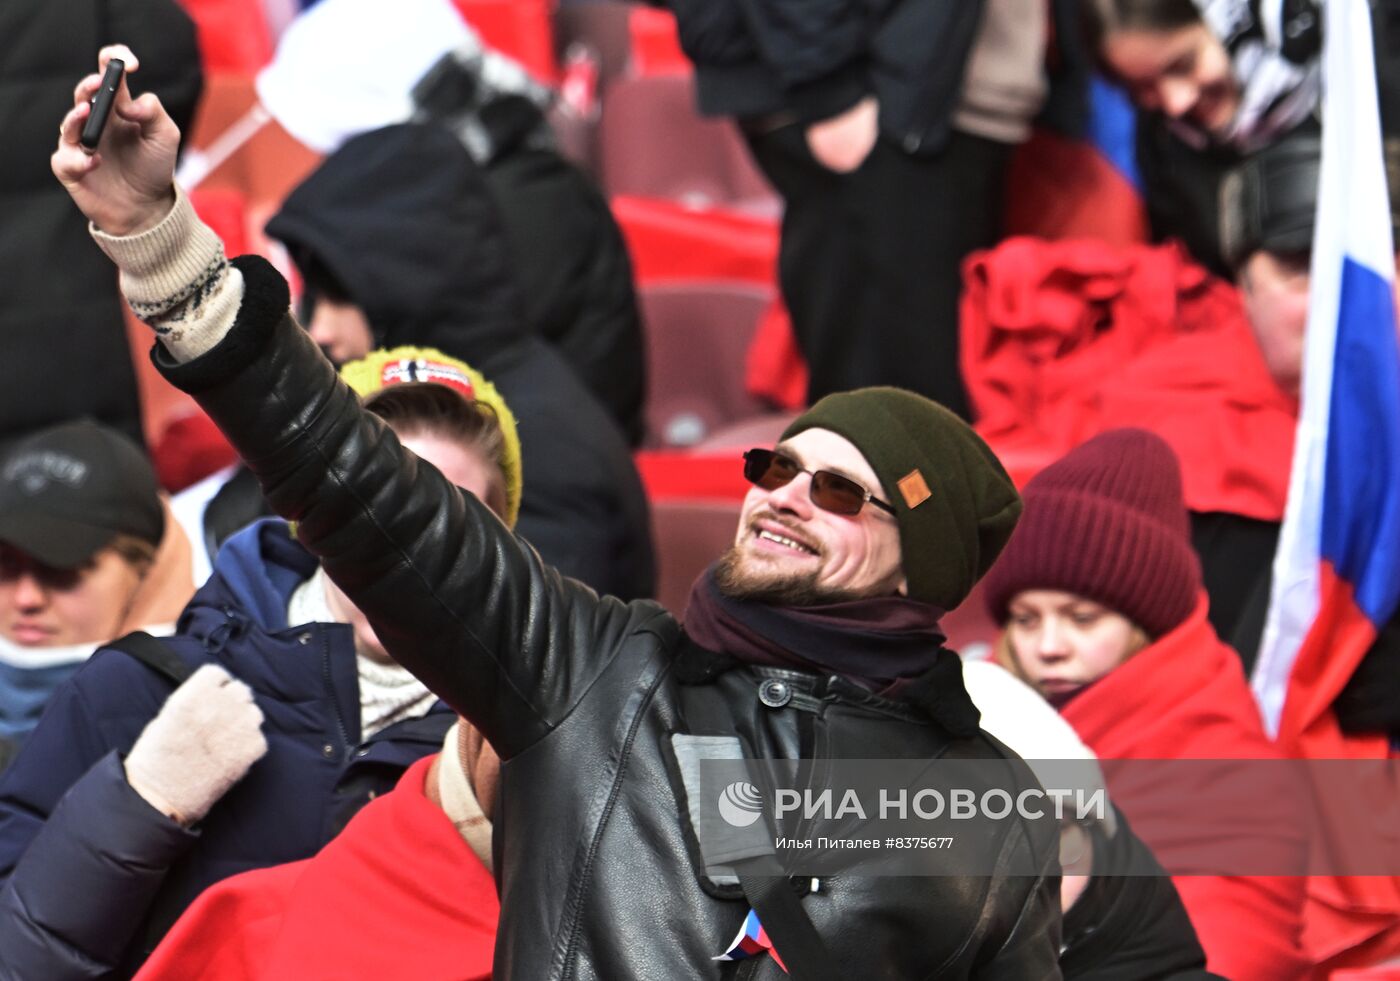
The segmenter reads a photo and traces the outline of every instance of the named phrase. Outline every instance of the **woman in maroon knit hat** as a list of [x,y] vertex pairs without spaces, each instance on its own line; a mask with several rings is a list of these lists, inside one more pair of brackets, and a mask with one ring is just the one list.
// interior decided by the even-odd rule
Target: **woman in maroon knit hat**
[[[1105,765],[1111,795],[1166,868],[1181,868],[1208,849],[1216,854],[1265,847],[1302,873],[1307,843],[1287,819],[1262,813],[1228,826],[1222,841],[1221,826],[1183,820],[1200,788],[1172,783],[1188,779],[1183,769],[1144,765],[1111,767],[1111,760],[1273,760],[1279,755],[1265,734],[1238,656],[1213,631],[1183,502],[1179,464],[1167,443],[1144,429],[1118,429],[1099,435],[1043,471],[1025,487],[1023,515],[1003,554],[983,581],[988,609],[1005,630],[997,645],[997,660],[1051,701]],[[1176,875],[1175,882],[1208,956],[1208,969],[1237,981],[1289,981],[1306,968],[1301,949],[1303,879],[1295,877]]]

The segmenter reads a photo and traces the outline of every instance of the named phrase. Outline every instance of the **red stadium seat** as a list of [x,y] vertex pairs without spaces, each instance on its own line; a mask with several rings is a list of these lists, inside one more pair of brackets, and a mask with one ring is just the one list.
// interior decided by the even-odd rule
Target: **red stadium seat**
[[657,600],[678,616],[683,614],[694,580],[733,543],[740,507],[739,501],[680,499],[660,499],[651,503],[654,543],[657,555]]
[[775,287],[779,231],[777,221],[719,209],[692,209],[672,201],[626,196],[613,198],[610,205],[626,239],[638,283],[689,279],[741,281]]
[[649,392],[646,410],[648,446],[681,447],[694,445],[719,426],[758,414],[765,407],[747,394],[744,385],[744,360],[757,320],[772,300],[771,289],[744,283],[722,282],[680,282],[644,285],[640,291],[648,361]]
[[751,160],[741,136],[729,120],[700,118],[694,106],[693,80],[687,75],[623,78],[615,81],[604,90],[600,133],[601,179],[607,195],[632,195],[670,199],[694,206],[726,205],[776,216],[779,198]]
[[633,72],[638,75],[683,74],[691,71],[691,65],[681,48],[674,15],[668,11],[640,5],[632,5],[629,27]]
[[746,386],[750,394],[775,406],[794,409],[805,405],[809,373],[792,327],[791,318],[779,295],[762,317],[749,350],[746,362]]
[[201,57],[206,73],[226,73],[250,77],[268,63],[276,47],[261,4],[240,0],[181,0],[181,5],[195,22]]
[[635,454],[634,459],[648,497],[653,500],[665,498],[682,499],[711,499],[727,501],[740,501],[750,486],[742,475],[741,455],[731,450],[719,451],[640,450]]
[[741,420],[716,429],[695,447],[696,453],[720,453],[729,452],[737,455],[750,448],[772,446],[786,428],[797,416],[798,412],[791,411],[778,413],[771,412]]

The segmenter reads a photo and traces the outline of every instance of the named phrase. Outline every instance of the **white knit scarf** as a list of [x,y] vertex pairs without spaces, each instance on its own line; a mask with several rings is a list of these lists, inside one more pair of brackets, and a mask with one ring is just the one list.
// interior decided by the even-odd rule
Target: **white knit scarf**
[[[396,722],[425,715],[437,697],[405,668],[393,663],[383,663],[370,659],[357,651],[357,670],[361,715],[361,740],[366,739]],[[313,575],[293,591],[288,606],[288,623],[296,624],[338,621],[329,604],[326,593],[331,582],[319,566]]]

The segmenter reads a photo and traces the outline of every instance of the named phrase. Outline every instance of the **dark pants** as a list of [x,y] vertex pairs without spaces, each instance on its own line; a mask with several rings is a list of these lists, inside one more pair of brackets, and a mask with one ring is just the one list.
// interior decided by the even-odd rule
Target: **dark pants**
[[1192,511],[1190,515],[1193,545],[1201,561],[1203,584],[1209,598],[1209,619],[1217,634],[1240,654],[1246,673],[1252,673],[1263,632],[1268,603],[1272,564],[1277,546],[1280,523],[1253,519],[1229,513]]
[[1000,236],[1006,166],[1012,147],[956,132],[945,150],[930,157],[909,155],[882,137],[861,167],[849,174],[836,174],[818,164],[807,149],[801,126],[792,125],[748,137],[753,156],[785,200],[778,276],[798,343],[810,368],[809,401],[833,392],[869,385],[897,385],[925,394],[965,417],[969,412],[958,363],[960,265],[967,253],[994,245]]

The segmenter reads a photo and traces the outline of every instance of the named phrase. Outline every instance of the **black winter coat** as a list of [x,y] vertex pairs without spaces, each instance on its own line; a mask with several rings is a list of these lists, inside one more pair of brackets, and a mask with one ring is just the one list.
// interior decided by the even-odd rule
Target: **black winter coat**
[[[973,713],[957,736],[914,703],[889,701],[842,680],[779,672],[813,699],[769,709],[757,697],[761,673],[704,655],[688,661],[677,622],[653,602],[622,603],[561,576],[480,504],[403,451],[393,434],[366,412],[289,316],[286,285],[267,263],[255,257],[236,260],[247,290],[232,332],[207,354],[177,365],[158,347],[156,361],[169,380],[195,396],[241,452],[279,512],[298,516],[298,535],[373,624],[385,647],[482,731],[503,760],[494,845],[503,908],[494,975],[498,980],[751,978],[773,981],[784,976],[769,958],[724,966],[711,960],[732,940],[748,909],[742,900],[716,898],[703,888],[687,847],[683,802],[667,774],[670,736],[688,731],[681,689],[689,683],[717,685],[751,751],[792,758],[800,749],[837,756],[955,756],[1003,761],[1011,754],[979,730],[956,663],[921,686],[929,705],[955,703]],[[832,878],[804,904],[846,978],[967,978],[1030,981],[1058,978],[1058,871],[1053,830],[1010,822],[983,829],[986,848],[1044,874],[1021,877]]]
[[630,447],[639,445],[643,436],[646,377],[644,342],[630,258],[621,232],[606,202],[585,173],[552,150],[516,147],[493,159],[484,169],[486,183],[493,195],[524,301],[526,318],[532,330],[555,347],[593,395],[617,423]]
[[453,135],[434,124],[403,124],[376,130],[350,140],[292,192],[267,231],[285,242],[299,262],[313,261],[329,271],[370,321],[378,346],[431,346],[468,363],[496,385],[516,417],[522,448],[524,491],[517,529],[553,565],[602,592],[628,599],[653,596],[655,576],[647,501],[626,442],[618,428],[555,349],[528,329],[511,251],[482,172]]
[[631,446],[638,446],[643,438],[646,371],[641,320],[635,294],[631,261],[619,225],[591,177],[559,152],[555,135],[534,92],[523,94],[518,80],[497,79],[486,67],[486,55],[470,44],[440,59],[414,87],[415,122],[432,122],[454,133],[481,166],[511,251],[530,329],[553,345],[618,425]]
[[1060,959],[1065,981],[1225,981],[1205,970],[1206,955],[1173,882],[1146,846],[1133,832],[1119,812],[1117,833],[1110,839],[1098,823],[1090,829],[1093,851],[1093,879],[1064,918],[1064,948]]
[[0,442],[84,415],[119,429],[144,445],[140,406],[114,270],[90,238],[85,219],[52,175],[49,159],[57,145],[55,123],[71,108],[74,83],[95,69],[98,48],[117,41],[129,44],[143,59],[143,70],[129,77],[133,94],[154,90],[184,132],[203,86],[194,24],[174,0],[7,0],[0,4],[0,34],[6,49],[0,60],[0,121],[6,147],[0,157],[0,355],[5,372],[0,391]]
[[961,93],[965,64],[982,15],[982,0],[666,0],[677,16],[682,48],[695,65],[700,111],[717,115],[754,116],[787,113],[803,124],[834,116],[872,92],[880,101],[880,131],[910,154],[941,152],[950,134],[952,116]]
[[189,669],[216,662],[249,685],[262,712],[269,750],[194,829],[183,828],[149,805],[126,782],[122,759],[173,689],[172,681],[121,651],[102,648],[55,694],[39,724],[0,783],[0,980],[57,981],[130,976],[184,910],[207,886],[237,873],[314,856],[373,796],[392,790],[408,765],[438,749],[455,716],[439,701],[426,716],[404,720],[362,739],[356,659],[351,628],[341,623],[287,624],[290,593],[316,570],[316,562],[291,536],[285,523],[269,519],[238,534],[221,553],[213,575],[182,614],[178,636],[162,640]]

